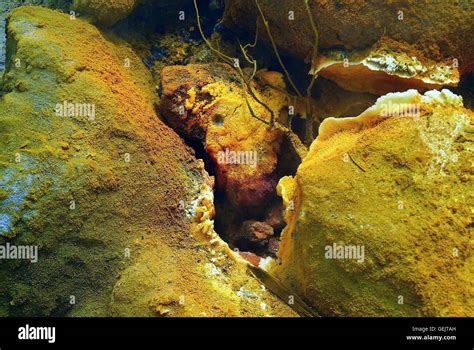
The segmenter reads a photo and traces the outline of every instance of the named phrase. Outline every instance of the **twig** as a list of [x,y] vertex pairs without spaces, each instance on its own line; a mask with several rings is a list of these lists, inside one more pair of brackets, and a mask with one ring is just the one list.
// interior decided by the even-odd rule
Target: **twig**
[[363,172],[366,172],[366,170],[365,170],[356,162],[355,161],[351,155],[349,154],[351,153],[347,153],[350,159],[353,163],[355,165]]
[[[252,79],[247,80],[239,64],[235,65],[235,59],[229,56],[214,48],[211,43],[206,37],[202,29],[197,1],[198,0],[193,0],[196,13],[197,23],[198,29],[202,38],[211,51],[213,52],[225,62],[231,65],[241,78],[242,86],[246,88],[246,89],[253,98],[258,103],[266,109],[270,114],[270,121],[269,123],[265,121],[265,124],[273,126],[275,122],[275,116],[273,110],[266,104],[259,99],[254,92],[251,85],[250,80]],[[263,121],[263,119],[256,116],[256,115],[247,99],[245,92],[244,93],[246,103],[252,116],[261,121]],[[254,67],[253,71],[256,72],[257,64],[256,66],[256,61],[252,59]],[[249,58],[246,54],[246,50],[244,54],[246,59]],[[254,73],[250,77],[253,78]],[[256,44],[256,38],[255,43]]]
[[[317,78],[317,74],[313,74],[309,85],[306,90],[306,129],[305,142],[308,146],[314,138],[313,122],[313,118],[311,102],[311,91]],[[311,66],[317,56],[318,52],[318,47],[319,37],[318,33],[313,17],[308,1],[309,0],[304,0],[305,6],[306,11],[309,18],[310,24],[313,31],[314,39],[312,56],[311,57]]]
[[309,0],[304,0],[305,4],[306,11],[309,18],[311,27],[313,31],[314,38],[313,49],[312,57],[311,58],[313,63],[314,58],[315,60],[316,58],[318,53],[318,49],[319,35],[313,17],[308,1]]
[[302,97],[302,95],[298,88],[297,88],[295,83],[293,81],[286,67],[283,62],[279,53],[274,39],[264,14],[261,8],[258,0],[254,0],[261,16],[263,22],[266,29],[267,34],[269,38],[275,54],[279,63],[285,74],[290,84],[296,93],[299,97]]

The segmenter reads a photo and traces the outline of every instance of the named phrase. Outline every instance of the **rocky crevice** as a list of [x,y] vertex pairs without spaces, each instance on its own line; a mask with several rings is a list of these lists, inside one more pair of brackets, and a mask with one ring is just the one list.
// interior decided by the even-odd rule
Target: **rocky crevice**
[[[277,196],[276,185],[281,177],[294,174],[300,161],[286,134],[253,118],[245,107],[245,100],[235,74],[231,67],[218,63],[211,65],[194,65],[166,67],[162,73],[162,92],[160,106],[161,113],[168,124],[172,127],[195,149],[197,156],[204,159],[208,172],[216,177],[215,196],[216,217],[215,222],[215,229],[233,250],[243,251],[242,255],[256,265],[261,257],[275,256],[278,249],[280,234],[284,225],[282,200]],[[287,110],[288,99],[286,95],[264,84],[256,84],[255,89],[276,112]],[[262,81],[280,78],[279,73],[271,72],[262,72]],[[266,114],[254,100],[249,101],[258,113]]]

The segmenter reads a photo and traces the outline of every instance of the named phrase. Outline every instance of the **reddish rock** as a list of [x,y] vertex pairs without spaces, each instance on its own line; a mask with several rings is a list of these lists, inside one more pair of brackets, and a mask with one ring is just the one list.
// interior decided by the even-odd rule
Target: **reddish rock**
[[262,258],[258,256],[253,253],[249,252],[240,252],[239,255],[246,260],[251,264],[258,267],[261,259]]
[[[215,167],[217,189],[226,193],[228,199],[234,207],[250,207],[257,212],[258,208],[264,208],[270,198],[276,194],[276,170],[283,134],[282,130],[268,125],[271,118],[270,112],[249,96],[245,95],[238,75],[230,66],[219,63],[208,64],[165,67],[162,72],[162,93],[160,109],[170,126],[188,139],[202,142],[205,150]],[[255,79],[252,83],[255,94],[270,107],[275,115],[280,115],[280,111],[287,108],[287,96],[282,92]],[[247,106],[247,100],[260,119],[253,118]],[[278,73],[266,74],[275,80]]]
[[253,220],[249,220],[243,222],[241,230],[241,239],[251,244],[259,244],[263,243],[266,244],[269,238],[273,236],[273,228],[265,222],[261,222]]
[[[231,169],[229,165],[221,165],[217,170],[218,187],[232,189],[231,191],[227,191],[228,198],[231,203],[235,205],[247,207],[259,207],[264,206],[269,199],[276,196],[276,187],[278,180],[275,173],[269,174],[264,174],[257,176],[245,177],[231,176],[236,172]],[[230,176],[226,176],[228,173]]]

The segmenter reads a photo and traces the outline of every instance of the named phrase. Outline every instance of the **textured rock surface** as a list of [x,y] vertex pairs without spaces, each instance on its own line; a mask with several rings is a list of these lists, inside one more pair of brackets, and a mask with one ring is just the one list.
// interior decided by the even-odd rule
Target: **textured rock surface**
[[257,248],[261,245],[265,245],[268,244],[268,240],[274,233],[273,228],[265,222],[261,222],[253,220],[243,221],[241,230],[242,230],[241,238],[247,242],[247,244],[256,246]]
[[[202,141],[216,168],[217,186],[226,192],[228,198],[236,206],[258,207],[263,205],[270,195],[274,195],[277,178],[275,173],[282,136],[282,132],[252,117],[246,104],[238,75],[227,65],[217,63],[206,65],[195,65],[166,67],[162,72],[163,93],[161,101],[162,112],[174,129],[189,138]],[[263,88],[254,82],[256,94],[274,111],[277,117],[288,103],[286,95],[272,88]],[[268,122],[271,115],[248,95],[248,99],[257,115]],[[238,160],[235,152],[245,152],[250,156],[243,161]],[[281,79],[279,75],[262,71],[261,75],[271,76],[275,79]]]
[[138,0],[110,0],[106,1],[100,0],[73,0],[72,8],[89,16],[99,23],[106,26],[110,26],[129,15],[138,3]]
[[[384,35],[403,45],[408,43],[418,55],[440,62],[457,58],[460,72],[463,73],[474,69],[474,44],[465,38],[473,37],[474,31],[474,5],[467,1],[413,1],[409,0],[389,1],[372,1],[368,2],[347,0],[338,1],[320,0],[309,0],[310,5],[319,34],[319,45],[321,50],[338,47],[347,50],[367,49],[373,45]],[[259,0],[261,6],[278,46],[286,52],[309,62],[311,58],[313,35],[303,1],[299,0],[289,0],[279,1],[279,6],[274,6],[272,0]],[[227,0],[224,21],[227,26],[239,30],[244,29],[251,33],[255,32],[255,26],[259,13],[255,5],[255,0]],[[263,24],[259,27],[262,37],[266,37]],[[290,10],[294,13],[294,20],[290,19]]]
[[431,89],[438,89],[444,86],[456,86],[459,82],[459,71],[453,64],[452,60],[446,60],[439,62],[431,60],[409,45],[402,45],[395,41],[387,38],[383,38],[370,48],[366,50],[347,52],[335,50],[326,52],[318,57],[313,64],[313,74],[317,74],[332,80],[346,90],[357,92],[365,92],[380,95],[395,91],[404,91],[411,88],[416,88],[420,91],[425,91]]
[[[191,151],[175,133],[161,122],[154,110],[155,97],[148,72],[128,45],[120,41],[108,42],[98,29],[82,20],[70,21],[68,15],[37,7],[22,7],[13,11],[9,20],[7,66],[3,84],[4,94],[0,101],[0,244],[37,245],[40,249],[38,263],[13,260],[2,261],[0,272],[0,315],[31,316],[46,315],[95,316],[117,315],[164,316],[234,316],[295,315],[286,305],[262,289],[259,281],[250,276],[240,261],[229,258],[228,248],[212,231],[212,181],[204,172],[202,162],[196,160]],[[64,102],[93,105],[96,113],[83,116],[75,108],[70,115],[58,115],[58,105]],[[132,67],[128,70],[124,65],[127,57]],[[72,295],[76,304],[70,304]]]
[[[87,16],[100,25],[108,27],[129,16],[136,7],[140,5],[147,5],[149,9],[152,9],[152,13],[158,13],[162,19],[171,16],[178,18],[178,11],[183,10],[192,4],[192,0],[71,0],[72,4],[71,8]],[[150,14],[150,11],[144,15]]]
[[5,46],[6,42],[5,31],[6,31],[5,24],[6,26],[5,17],[6,11],[2,12],[0,9],[0,71],[3,71],[5,67]]
[[[356,118],[327,119],[321,124],[320,133],[294,177],[284,177],[278,185],[286,207],[285,217],[288,224],[283,233],[279,252],[280,264],[272,263],[270,270],[325,315],[354,316],[474,316],[473,212],[472,214],[474,172],[473,167],[474,113],[462,107],[462,99],[445,90],[427,92],[424,96],[411,89],[407,93],[389,94],[380,98],[374,106]],[[332,245],[364,247],[364,257],[362,263],[350,258],[329,259],[326,252]]]

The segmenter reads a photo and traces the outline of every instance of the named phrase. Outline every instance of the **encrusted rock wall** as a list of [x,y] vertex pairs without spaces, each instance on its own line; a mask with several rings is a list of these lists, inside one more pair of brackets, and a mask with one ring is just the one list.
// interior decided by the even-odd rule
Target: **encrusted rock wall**
[[474,201],[472,155],[474,136],[474,113],[463,107],[462,99],[448,91],[431,91],[421,95],[413,89],[404,93],[389,94],[379,98],[376,104],[357,117],[340,119],[328,118],[322,123],[318,137],[300,166],[295,177],[285,177],[279,181],[278,189],[285,202],[287,226],[283,233],[277,260],[268,269],[325,315],[338,316],[472,316],[474,312],[472,271],[474,267],[472,251],[472,232],[473,218],[471,205]]
[[[38,7],[24,7],[14,10],[9,18],[7,69],[2,83],[6,93],[0,101],[0,244],[38,246],[38,263],[21,260],[3,260],[0,272],[0,316],[111,316],[263,316],[267,315],[294,316],[294,312],[281,301],[262,288],[260,282],[248,273],[245,266],[214,233],[212,227],[212,180],[179,136],[162,122],[154,110],[156,96],[149,73],[129,46],[121,40],[107,41],[97,28],[80,19],[71,22],[69,15]],[[79,104],[88,104],[88,108],[78,109]]]
[[[468,1],[402,0],[383,0],[365,1],[343,0],[339,1],[325,0],[309,0],[310,9],[314,17],[319,35],[319,49],[342,48],[346,50],[365,49],[372,46],[384,35],[401,43],[412,45],[420,54],[436,61],[457,58],[461,74],[474,69],[474,45],[470,39],[474,34],[474,4]],[[278,47],[292,55],[306,61],[310,61],[314,35],[305,8],[303,0],[286,0],[278,1],[278,7],[273,0],[258,0],[265,15]],[[251,33],[255,33],[255,24],[260,15],[255,4],[255,0],[226,0],[224,23],[235,30],[245,30]],[[262,37],[266,37],[264,25],[259,25],[259,31]]]

